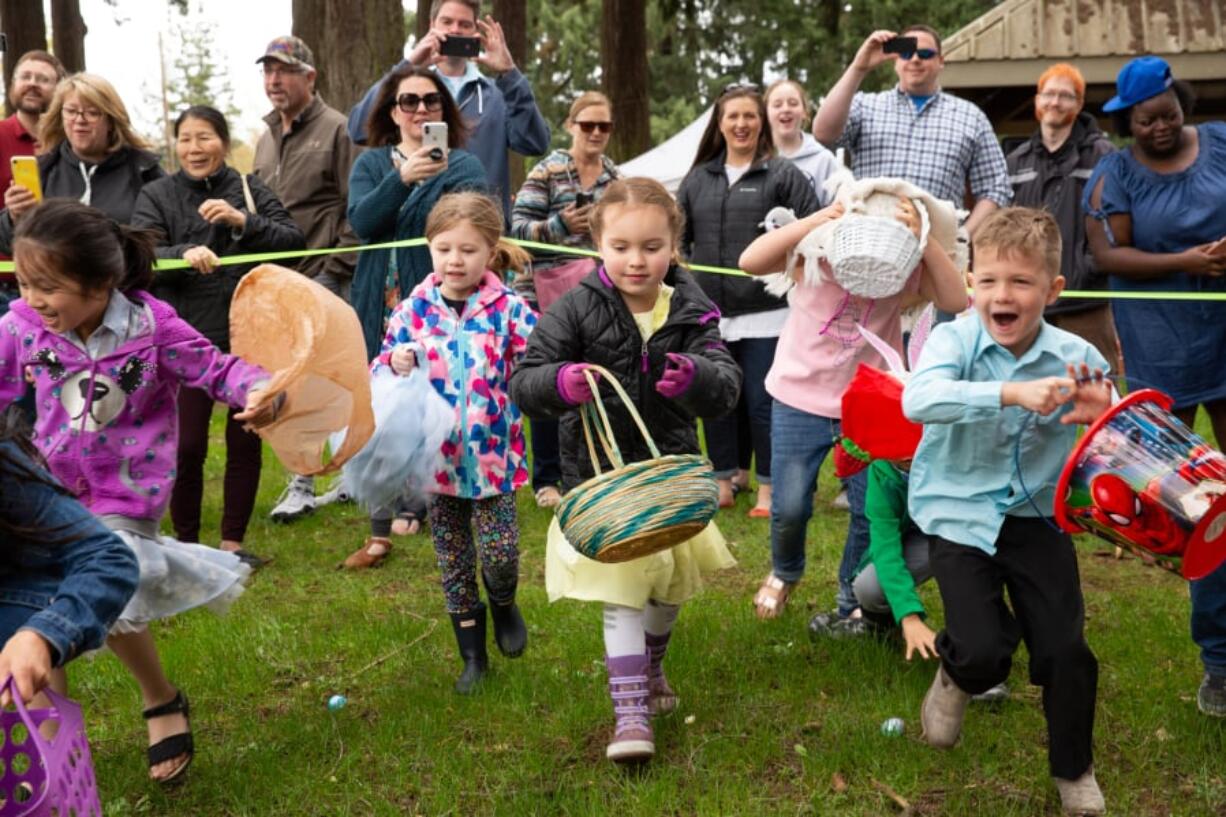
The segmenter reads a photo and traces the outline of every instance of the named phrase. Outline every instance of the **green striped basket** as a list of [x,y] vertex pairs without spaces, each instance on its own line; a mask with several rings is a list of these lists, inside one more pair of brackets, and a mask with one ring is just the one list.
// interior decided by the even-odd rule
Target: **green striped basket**
[[[698,455],[661,455],[632,401],[614,376],[602,367],[588,365],[584,372],[592,389],[594,400],[579,407],[585,439],[596,475],[567,493],[557,508],[557,519],[566,538],[579,553],[594,560],[609,563],[623,562],[668,549],[701,533],[718,511],[718,490],[710,462]],[[593,372],[613,388],[632,417],[652,453],[652,459],[625,464],[618,447]],[[592,428],[613,469],[602,473],[593,438]]]

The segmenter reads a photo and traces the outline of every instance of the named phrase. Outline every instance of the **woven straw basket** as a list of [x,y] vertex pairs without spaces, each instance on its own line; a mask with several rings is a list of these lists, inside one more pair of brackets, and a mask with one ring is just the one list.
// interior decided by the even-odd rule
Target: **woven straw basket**
[[916,266],[920,263],[929,228],[927,209],[920,202],[913,202],[921,218],[921,235],[919,239],[894,216],[899,204],[897,195],[878,191],[868,196],[862,207],[849,212],[841,218],[833,233],[833,238],[828,257],[835,281],[850,294],[873,299],[888,297],[901,291]]
[[[665,550],[698,535],[709,523],[718,509],[718,488],[709,462],[699,455],[661,455],[630,398],[612,374],[601,367],[588,365],[584,372],[592,389],[594,402],[581,405],[579,409],[588,451],[597,475],[568,492],[557,508],[557,519],[566,538],[579,553],[597,561],[608,563],[624,562]],[[593,373],[597,373],[612,387],[635,422],[651,452],[652,459],[625,464],[618,447]],[[592,434],[593,427],[609,462],[615,467],[602,473]]]

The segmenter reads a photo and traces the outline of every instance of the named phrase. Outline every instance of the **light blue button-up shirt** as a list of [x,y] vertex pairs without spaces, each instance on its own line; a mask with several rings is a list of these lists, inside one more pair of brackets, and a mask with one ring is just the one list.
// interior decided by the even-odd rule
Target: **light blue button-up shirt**
[[1026,381],[1067,374],[1066,365],[1084,363],[1107,372],[1108,364],[1091,344],[1077,336],[1043,322],[1033,345],[1019,358],[995,342],[976,314],[936,327],[925,345],[916,369],[904,391],[903,408],[907,417],[926,426],[910,474],[909,513],[924,533],[995,553],[995,544],[1006,515],[1036,516],[1035,507],[1045,516],[1052,516],[1055,484],[1077,437],[1078,426],[1059,423],[1071,404],[1043,417],[1016,406],[1001,407],[1001,392],[1005,381]]

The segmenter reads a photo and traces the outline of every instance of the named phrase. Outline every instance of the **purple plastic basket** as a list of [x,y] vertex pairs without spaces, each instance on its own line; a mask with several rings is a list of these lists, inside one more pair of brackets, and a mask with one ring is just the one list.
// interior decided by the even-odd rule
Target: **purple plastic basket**
[[[1,688],[9,690],[16,710],[0,709],[0,743],[0,817],[101,817],[102,813],[80,705],[48,689],[44,692],[53,705],[48,709],[27,709],[17,693],[10,676]],[[47,722],[59,723],[53,738],[45,738],[38,727]]]

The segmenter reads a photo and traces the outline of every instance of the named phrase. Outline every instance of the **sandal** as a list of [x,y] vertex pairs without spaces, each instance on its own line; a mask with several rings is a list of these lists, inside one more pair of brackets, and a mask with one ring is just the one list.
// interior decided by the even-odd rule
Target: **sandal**
[[393,521],[391,530],[392,534],[399,536],[410,536],[415,535],[421,532],[423,520],[418,514],[412,511],[403,511],[398,513]]
[[778,617],[782,612],[788,600],[791,590],[796,583],[788,583],[771,573],[765,578],[753,600],[758,618],[763,619],[770,619]]
[[180,689],[170,702],[141,711],[145,721],[174,714],[181,713],[188,722],[188,731],[170,736],[149,747],[147,751],[148,765],[150,769],[157,765],[185,754],[187,759],[165,778],[150,778],[163,785],[169,784],[179,779],[191,764],[194,758],[194,746],[193,737],[190,727],[190,706],[186,695]]
[[[391,551],[391,540],[386,538],[370,536],[365,539],[361,548],[346,558],[340,567],[347,569],[365,569],[379,566]],[[373,552],[377,547],[383,548],[378,552]]]
[[535,500],[538,507],[548,509],[556,507],[560,502],[562,498],[561,494],[556,486],[550,485],[542,487],[535,492]]

